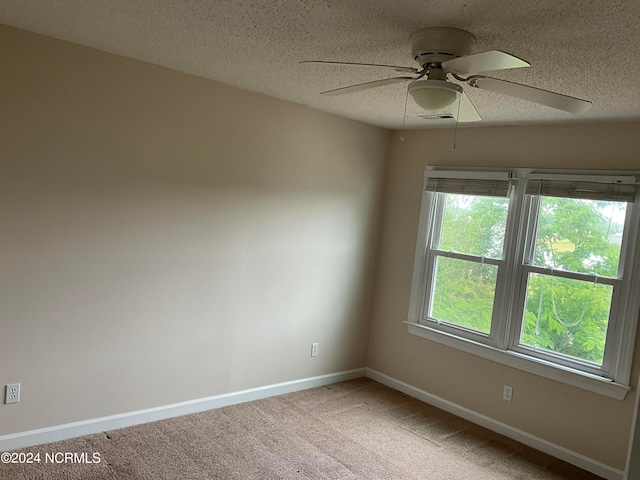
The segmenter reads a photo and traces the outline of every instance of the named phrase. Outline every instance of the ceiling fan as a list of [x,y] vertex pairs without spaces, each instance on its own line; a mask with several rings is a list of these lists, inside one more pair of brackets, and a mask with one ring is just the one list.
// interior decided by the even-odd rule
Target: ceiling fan
[[372,67],[391,69],[398,73],[413,74],[377,80],[321,92],[322,95],[335,96],[402,82],[409,82],[408,92],[419,106],[430,112],[441,112],[449,108],[449,118],[453,117],[462,122],[471,122],[481,120],[480,116],[460,84],[449,81],[449,76],[469,86],[526,100],[576,114],[584,112],[593,104],[589,101],[525,85],[489,77],[478,74],[489,71],[528,67],[529,63],[512,55],[496,50],[474,54],[470,54],[476,42],[475,36],[466,31],[453,28],[431,28],[419,29],[411,34],[412,56],[420,68],[389,65],[326,61],[303,61],[302,63]]

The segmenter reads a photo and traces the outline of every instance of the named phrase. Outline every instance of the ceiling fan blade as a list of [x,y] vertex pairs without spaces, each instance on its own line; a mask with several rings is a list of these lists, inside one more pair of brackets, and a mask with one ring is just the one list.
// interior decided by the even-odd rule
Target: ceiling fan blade
[[544,105],[571,113],[578,114],[587,110],[592,106],[592,102],[561,94],[524,85],[488,77],[471,77],[467,81],[471,86],[493,92],[507,95]]
[[351,93],[364,90],[393,84],[413,80],[413,77],[394,77],[385,79],[372,81],[331,90],[322,92],[319,94],[329,96],[334,96]]
[[497,50],[494,50],[481,53],[460,57],[443,62],[442,67],[446,70],[457,74],[470,75],[487,71],[529,67],[529,63],[514,56]]
[[313,64],[342,65],[345,66],[358,66],[371,67],[386,68],[391,69],[399,73],[417,73],[418,69],[410,67],[399,66],[380,64],[355,63],[349,62],[325,61],[302,61],[298,63],[308,64],[306,63]]
[[457,116],[458,122],[473,122],[482,120],[482,119],[477,110],[467,95],[463,92],[460,99],[459,112],[453,117]]

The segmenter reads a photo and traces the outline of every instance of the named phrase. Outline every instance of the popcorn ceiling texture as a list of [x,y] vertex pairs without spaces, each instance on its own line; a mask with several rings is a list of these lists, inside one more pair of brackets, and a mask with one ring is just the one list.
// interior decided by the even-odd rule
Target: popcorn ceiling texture
[[[391,71],[368,68],[300,65],[300,60],[329,60],[416,66],[410,56],[410,32],[424,27],[445,26],[466,29],[478,37],[474,52],[502,50],[531,62],[532,68],[487,73],[491,76],[591,100],[595,104],[589,111],[578,116],[493,93],[464,87],[484,120],[479,125],[557,122],[631,120],[640,118],[640,3],[636,0],[536,0],[403,0],[214,0],[3,0],[0,4],[0,23],[162,66],[383,127],[397,129],[402,127],[407,85],[393,85],[337,97],[320,97],[320,91],[397,75]],[[444,124],[416,118],[420,111],[409,97],[406,122],[408,128],[426,128]]]

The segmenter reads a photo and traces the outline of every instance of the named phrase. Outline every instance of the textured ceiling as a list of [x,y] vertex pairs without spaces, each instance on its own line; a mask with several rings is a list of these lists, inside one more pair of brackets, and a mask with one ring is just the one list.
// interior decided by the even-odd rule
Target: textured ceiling
[[[629,120],[640,119],[640,0],[263,0],[1,0],[0,23],[141,60],[379,126],[400,129],[403,124],[406,84],[393,85],[336,97],[319,96],[320,91],[397,75],[392,71],[358,67],[299,65],[300,60],[329,60],[416,66],[411,57],[409,37],[412,31],[425,27],[456,27],[470,31],[478,38],[474,52],[502,50],[531,62],[530,68],[487,73],[491,76],[594,101],[594,106],[584,114],[574,115],[501,95],[464,87],[483,118],[481,125],[551,122]],[[427,128],[438,124],[418,118],[419,109],[409,97],[406,120],[408,128]]]

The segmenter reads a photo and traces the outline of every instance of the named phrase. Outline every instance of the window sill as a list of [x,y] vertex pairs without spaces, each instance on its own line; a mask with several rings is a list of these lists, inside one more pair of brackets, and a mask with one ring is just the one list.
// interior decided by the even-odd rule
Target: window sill
[[530,373],[570,385],[614,399],[623,400],[630,388],[627,386],[608,379],[586,373],[566,367],[552,364],[515,352],[502,350],[479,343],[453,336],[433,329],[423,325],[404,321],[408,326],[408,333],[445,345]]

